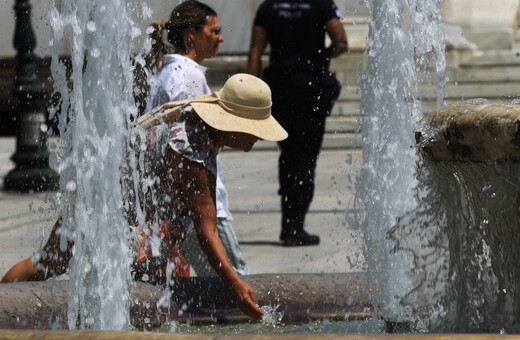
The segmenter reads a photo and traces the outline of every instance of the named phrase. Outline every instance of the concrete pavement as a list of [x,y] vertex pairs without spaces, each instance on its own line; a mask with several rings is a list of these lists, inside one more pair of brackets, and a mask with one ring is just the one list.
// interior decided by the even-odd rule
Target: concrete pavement
[[[355,180],[361,165],[361,150],[324,150],[318,162],[315,195],[307,221],[307,231],[320,235],[322,241],[318,247],[281,247],[278,241],[280,229],[280,217],[279,198],[277,194],[277,151],[253,151],[247,154],[233,151],[224,151],[221,155],[223,166],[224,181],[229,193],[231,210],[234,217],[233,224],[245,258],[251,269],[252,274],[269,273],[315,273],[359,271],[363,269],[362,238],[359,231],[350,224],[347,217],[354,217],[353,201]],[[55,192],[22,194],[0,190],[0,276],[17,261],[29,256],[44,243],[58,215],[59,205]],[[9,159],[15,149],[15,139],[2,137],[0,141],[0,187],[3,187],[3,178],[14,165]],[[52,156],[51,165],[56,166],[56,158]]]

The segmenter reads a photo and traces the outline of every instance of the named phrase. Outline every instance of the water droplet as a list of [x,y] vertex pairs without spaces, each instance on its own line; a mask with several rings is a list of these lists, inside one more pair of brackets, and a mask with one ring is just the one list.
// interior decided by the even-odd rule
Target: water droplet
[[90,51],[92,52],[90,53],[93,58],[98,58],[100,55],[100,50],[98,48],[94,48]]
[[76,190],[76,182],[74,181],[69,181],[66,185],[66,189],[70,191],[72,191]]
[[146,32],[148,35],[153,33],[155,30],[156,29],[152,26],[148,26],[150,27],[147,27]]
[[260,308],[264,313],[264,317],[263,315],[262,322],[264,324],[271,325],[275,325],[280,323],[283,317],[284,313],[282,312],[277,312],[277,308],[278,309],[280,305],[279,304],[275,306],[272,306],[268,305],[260,307]]
[[89,21],[86,26],[87,30],[91,32],[95,32],[96,30],[96,25],[93,21]]

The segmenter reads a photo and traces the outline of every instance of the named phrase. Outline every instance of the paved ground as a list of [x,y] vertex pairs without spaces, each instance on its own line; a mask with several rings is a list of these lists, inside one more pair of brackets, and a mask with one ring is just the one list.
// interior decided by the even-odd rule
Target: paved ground
[[[354,182],[361,163],[361,152],[357,150],[323,151],[318,163],[315,198],[307,219],[307,231],[321,235],[322,241],[318,247],[282,247],[278,242],[280,223],[279,198],[277,194],[277,151],[253,151],[247,154],[229,151],[222,153],[222,161],[224,168],[224,180],[230,196],[230,205],[234,218],[234,226],[244,254],[253,274],[266,273],[311,273],[356,271],[362,269],[361,238],[358,231],[348,223],[348,217],[353,217],[353,204]],[[56,192],[21,194],[3,191],[3,178],[14,165],[9,159],[15,148],[15,138],[0,138],[0,275],[4,274],[8,268],[18,261],[29,256],[44,243],[57,215]]]

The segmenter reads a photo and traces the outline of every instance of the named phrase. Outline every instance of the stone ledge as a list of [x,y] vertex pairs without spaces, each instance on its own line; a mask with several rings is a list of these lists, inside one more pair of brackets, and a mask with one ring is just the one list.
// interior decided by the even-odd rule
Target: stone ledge
[[465,38],[472,42],[476,44],[479,49],[486,50],[492,50],[509,49],[513,46],[514,33],[512,28],[494,29],[486,28],[484,29],[477,29],[467,30],[464,34]]
[[[461,82],[456,84],[452,83],[448,83],[445,88],[445,100],[454,99],[461,100],[465,100],[473,98],[501,98],[504,100],[517,97],[519,93],[519,85],[517,82],[505,81],[503,82],[491,82],[465,83]],[[344,102],[359,102],[361,98],[361,94],[356,85],[348,85],[343,85],[337,104]],[[437,88],[435,85],[427,84],[421,84],[419,87],[419,98],[437,98]]]
[[461,161],[484,162],[520,161],[520,103],[477,103],[465,102],[451,105],[425,117],[421,123],[422,129],[416,132],[416,140],[421,150],[432,159],[436,161]]
[[[365,318],[371,317],[374,310],[371,298],[372,291],[368,288],[365,272],[353,273],[301,274],[265,274],[244,276],[243,278],[255,291],[259,305],[279,306],[278,312],[282,312],[284,322],[288,321],[321,319],[339,316],[343,320],[349,319],[349,313]],[[164,296],[163,287],[139,282],[133,283],[130,313],[131,324],[137,328],[152,329],[157,327],[169,320],[202,324],[234,322],[250,322],[249,318],[238,309],[231,293],[225,286],[219,277],[191,277],[174,279],[172,283],[172,290],[175,294],[167,305],[162,304],[158,307]],[[63,329],[67,328],[67,313],[69,293],[69,281],[56,281],[51,291],[49,282],[27,282],[0,284],[0,295],[4,299],[0,311],[0,329],[50,329],[49,321],[54,319]],[[374,293],[379,293],[379,286]]]
[[447,70],[446,75],[452,82],[465,83],[478,83],[511,82],[520,82],[520,63],[517,65],[495,66],[487,66],[483,67],[475,66],[465,66],[455,70],[453,69]]
[[[458,84],[450,83],[445,86],[445,100],[467,100],[473,98],[483,98],[490,99],[502,98],[502,100],[507,100],[507,98],[514,98],[518,96],[519,92],[519,83],[511,82],[503,81],[505,82],[497,82],[461,83],[456,83]],[[419,97],[424,98],[437,98],[437,87],[433,85],[421,85],[419,88]]]
[[[361,147],[361,134],[357,133],[337,133],[331,132],[325,134],[322,146],[322,150],[342,150],[357,149]],[[255,145],[251,151],[274,150],[278,149],[278,146],[276,142],[264,141],[258,141]],[[231,152],[240,152],[233,150],[228,150]]]
[[520,65],[520,49],[517,48],[513,49],[494,50],[486,51],[479,50],[471,51],[460,51],[458,56],[459,66],[497,66],[516,65]]

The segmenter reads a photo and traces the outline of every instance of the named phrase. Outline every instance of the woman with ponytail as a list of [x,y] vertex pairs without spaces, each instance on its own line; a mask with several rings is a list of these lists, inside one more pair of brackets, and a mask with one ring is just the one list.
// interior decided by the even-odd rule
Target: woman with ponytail
[[173,8],[169,21],[165,23],[161,20],[152,22],[153,31],[151,35],[152,41],[152,61],[159,72],[150,92],[147,105],[147,111],[168,102],[187,99],[198,95],[211,93],[205,78],[206,68],[200,65],[203,60],[216,56],[219,44],[223,42],[220,25],[216,12],[208,6],[195,0],[188,0]]

